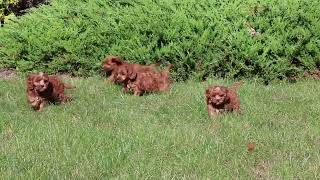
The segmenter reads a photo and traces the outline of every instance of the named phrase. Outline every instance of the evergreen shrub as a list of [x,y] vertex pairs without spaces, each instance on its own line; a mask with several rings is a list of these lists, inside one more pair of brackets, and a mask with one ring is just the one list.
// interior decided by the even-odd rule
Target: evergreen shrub
[[107,54],[117,55],[131,62],[147,64],[159,61],[165,64],[171,62],[174,66],[174,76],[176,80],[185,80],[191,77],[199,79],[204,79],[209,76],[236,78],[242,78],[259,77],[266,81],[274,79],[284,79],[298,76],[303,71],[317,69],[320,65],[320,1],[316,0],[251,0],[245,1],[237,0],[94,0],[54,0],[48,5],[36,9],[29,14],[19,18],[16,23],[12,23],[0,29],[0,66],[15,68],[22,72],[37,71],[46,71],[50,73],[61,72],[67,72],[77,75],[85,76],[101,73],[101,62]]

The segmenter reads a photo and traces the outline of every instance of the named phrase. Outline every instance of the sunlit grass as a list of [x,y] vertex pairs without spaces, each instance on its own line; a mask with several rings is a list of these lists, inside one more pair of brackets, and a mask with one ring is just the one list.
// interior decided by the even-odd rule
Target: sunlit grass
[[[216,119],[210,119],[207,115],[204,97],[204,91],[208,85],[216,83],[229,85],[233,82],[221,80],[211,80],[204,83],[191,82],[174,84],[169,92],[138,97],[122,93],[120,87],[108,83],[98,76],[86,79],[66,79],[78,88],[67,92],[74,97],[74,101],[68,104],[47,106],[43,112],[33,112],[27,103],[24,80],[20,78],[8,81],[0,80],[0,179],[20,178],[29,179],[45,179],[50,177],[57,179],[91,179],[104,177],[126,179],[131,178],[166,179],[177,178],[197,179],[210,178],[239,178],[244,179],[253,178],[295,178],[312,179],[319,178],[320,132],[320,92],[319,82],[310,80],[293,84],[279,83],[268,86],[264,86],[254,82],[246,82],[239,90],[242,108],[242,115],[229,114]],[[247,145],[250,141],[256,144],[253,152],[247,152]]]

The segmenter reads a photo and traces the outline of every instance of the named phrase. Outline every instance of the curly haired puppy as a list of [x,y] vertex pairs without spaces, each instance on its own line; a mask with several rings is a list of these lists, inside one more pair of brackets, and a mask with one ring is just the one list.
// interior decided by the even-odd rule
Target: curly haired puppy
[[118,69],[121,65],[128,64],[122,60],[118,57],[114,56],[108,56],[103,62],[103,68],[105,72],[106,72],[109,77],[109,80],[113,82],[114,82],[114,78],[116,69]]
[[[118,57],[116,56],[108,56],[103,62],[103,68],[105,72],[109,75],[109,81],[122,84],[120,83],[122,82],[116,81],[117,72],[118,73],[123,73],[126,71],[130,71],[130,73],[132,72],[137,73],[145,71],[155,71],[155,67],[159,65],[157,64],[144,65],[136,64],[132,64],[124,61]],[[122,67],[125,66],[125,70],[123,67],[120,71],[119,68]]]
[[140,96],[144,94],[144,93],[157,92],[165,91],[169,89],[171,83],[169,77],[169,72],[172,67],[171,63],[166,69],[161,72],[145,72],[137,74],[136,79],[133,81],[129,81],[127,86],[127,90],[133,91],[135,96]]
[[240,101],[239,97],[236,92],[237,90],[243,82],[236,82],[230,87],[229,88],[224,86],[212,86],[208,88],[205,92],[207,107],[208,112],[210,116],[215,116],[225,111],[231,112],[234,111],[239,111],[240,109]]
[[28,101],[33,109],[37,111],[39,111],[43,110],[44,105],[49,102],[53,103],[66,102],[70,101],[72,97],[67,96],[64,91],[65,89],[74,88],[74,87],[68,84],[63,83],[58,76],[54,75],[50,75],[50,76],[46,73],[41,72],[39,73],[33,74],[29,74],[27,77],[27,95]]
[[122,65],[115,70],[113,80],[115,83],[120,84],[123,86],[123,90],[124,92],[128,92],[129,90],[127,87],[130,83],[136,80],[138,74],[140,74],[148,72],[149,71],[141,71],[143,70],[136,71],[130,66],[126,65]]

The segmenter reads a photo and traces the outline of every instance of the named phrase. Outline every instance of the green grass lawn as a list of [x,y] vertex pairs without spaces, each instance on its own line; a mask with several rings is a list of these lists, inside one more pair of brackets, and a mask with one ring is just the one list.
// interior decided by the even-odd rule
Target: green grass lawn
[[[216,83],[229,85],[233,82],[221,80],[213,80],[203,83],[190,82],[174,84],[169,92],[138,97],[121,93],[120,87],[107,83],[104,78],[94,77],[86,79],[66,79],[78,88],[66,91],[74,96],[74,101],[68,104],[47,106],[43,112],[33,112],[27,104],[24,79],[20,78],[13,80],[0,80],[0,179],[71,179],[99,179],[103,177],[122,179],[201,179],[205,178],[216,179],[292,178],[307,179],[320,178],[320,86],[318,81],[304,80],[294,84],[278,83],[268,86],[253,82],[246,82],[239,90],[242,106],[242,115],[230,114],[211,120],[207,115],[204,97],[204,91],[208,85]],[[255,142],[255,149],[252,153],[247,151],[248,142]]]

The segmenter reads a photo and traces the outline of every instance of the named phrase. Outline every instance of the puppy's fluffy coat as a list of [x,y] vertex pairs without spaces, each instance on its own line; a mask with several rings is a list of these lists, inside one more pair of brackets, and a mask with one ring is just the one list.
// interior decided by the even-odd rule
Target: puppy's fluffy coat
[[65,94],[64,90],[67,88],[75,88],[71,85],[63,83],[61,79],[58,76],[54,75],[49,76],[47,73],[39,72],[41,73],[29,74],[27,77],[27,95],[28,101],[33,109],[37,111],[41,111],[45,105],[46,103],[50,102],[54,103],[61,102],[67,102],[71,100],[71,97]]
[[228,112],[235,111],[239,111],[240,109],[240,100],[238,95],[237,94],[237,90],[243,82],[236,82],[230,87],[229,88],[224,86],[212,86],[208,88],[205,92],[207,107],[208,112],[210,116],[215,116],[225,111],[230,111]]
[[129,81],[128,86],[127,84],[127,89],[134,92],[134,95],[139,96],[145,93],[152,92],[159,92],[168,90],[170,86],[169,72],[172,67],[171,63],[166,69],[161,72],[155,72],[149,71],[137,74],[136,79],[133,81]]
[[145,92],[163,91],[168,89],[170,84],[169,77],[169,70],[172,66],[166,70],[162,72],[157,72],[156,68],[159,64],[142,65],[138,64],[131,64],[126,62],[115,56],[108,56],[103,63],[103,68],[105,72],[109,75],[109,81],[119,84],[123,85],[123,91],[126,92],[133,91],[135,95],[141,95]]
[[[105,72],[109,75],[109,81],[124,85],[124,87],[127,85],[128,79],[133,79],[137,74],[137,73],[149,71],[155,71],[155,66],[156,68],[157,64],[144,65],[136,64],[131,64],[124,61],[118,57],[116,56],[108,56],[103,62],[103,68]],[[122,80],[118,78],[116,77],[118,76],[122,76]]]

